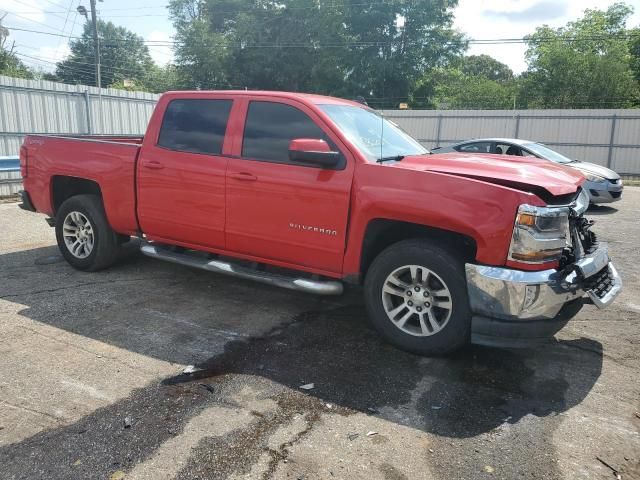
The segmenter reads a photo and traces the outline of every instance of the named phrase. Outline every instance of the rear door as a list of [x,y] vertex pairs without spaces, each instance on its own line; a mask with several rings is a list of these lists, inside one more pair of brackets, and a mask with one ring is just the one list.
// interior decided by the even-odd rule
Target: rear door
[[219,98],[198,96],[194,98],[174,98],[167,104],[160,128],[153,141],[146,139],[138,160],[138,215],[141,228],[150,239],[167,241],[214,248],[224,248],[225,208],[225,176],[228,159],[223,153],[232,146],[225,144],[225,133],[234,101],[228,97]]
[[[345,246],[350,194],[354,162],[350,154],[310,108],[291,100],[266,101],[256,98],[245,103],[246,113],[241,140],[234,151],[236,157],[229,160],[227,175],[227,215],[226,242],[229,250],[257,257],[271,259],[293,265],[326,272],[340,273]],[[291,140],[296,138],[324,139],[342,154],[341,164],[333,170],[290,163],[288,156],[288,147]]]

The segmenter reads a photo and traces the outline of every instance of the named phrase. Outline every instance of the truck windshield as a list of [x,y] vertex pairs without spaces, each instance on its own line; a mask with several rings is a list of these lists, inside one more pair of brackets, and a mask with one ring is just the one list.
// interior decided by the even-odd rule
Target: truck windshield
[[399,159],[408,155],[419,155],[429,153],[427,149],[405,132],[397,125],[374,111],[360,107],[347,105],[334,105],[328,104],[319,106],[341,130],[346,137],[372,162],[387,159]]

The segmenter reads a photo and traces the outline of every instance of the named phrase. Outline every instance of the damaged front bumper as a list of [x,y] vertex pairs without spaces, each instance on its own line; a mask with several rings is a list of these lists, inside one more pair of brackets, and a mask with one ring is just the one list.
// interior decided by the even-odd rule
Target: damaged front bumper
[[623,288],[621,278],[609,258],[607,244],[600,244],[595,252],[585,256],[568,268],[562,270],[526,271],[471,264],[466,264],[466,273],[470,305],[472,312],[472,342],[486,345],[505,346],[524,346],[552,336],[577,314],[586,300],[601,309],[610,305]]

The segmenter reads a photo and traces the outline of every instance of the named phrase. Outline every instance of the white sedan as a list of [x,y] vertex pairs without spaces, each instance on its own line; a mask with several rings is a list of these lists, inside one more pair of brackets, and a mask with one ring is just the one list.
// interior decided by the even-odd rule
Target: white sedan
[[470,140],[444,147],[437,147],[430,151],[434,154],[456,151],[463,153],[487,153],[520,156],[532,156],[552,161],[581,171],[587,180],[583,187],[589,194],[591,203],[608,203],[620,200],[623,189],[623,182],[619,175],[611,169],[592,163],[570,159],[542,144],[526,140],[498,138],[487,138]]

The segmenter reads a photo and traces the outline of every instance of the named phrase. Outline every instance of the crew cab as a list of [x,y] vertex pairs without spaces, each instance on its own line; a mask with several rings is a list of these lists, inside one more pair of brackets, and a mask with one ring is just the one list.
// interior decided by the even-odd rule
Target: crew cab
[[404,349],[426,355],[448,353],[470,341],[491,345],[517,345],[551,337],[588,302],[602,308],[610,304],[622,289],[621,280],[609,258],[606,244],[599,243],[583,215],[589,202],[582,174],[537,158],[502,158],[494,154],[432,154],[397,126],[363,104],[319,95],[252,91],[167,92],[159,100],[144,137],[27,135],[19,153],[24,184],[22,208],[47,214],[63,256],[76,269],[95,272],[115,263],[121,243],[138,236],[143,255],[306,292],[329,295],[342,293],[344,283],[363,284],[366,309],[373,324],[388,341]]

